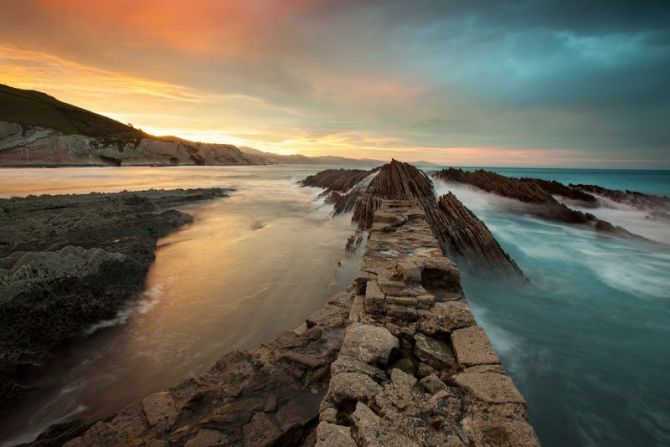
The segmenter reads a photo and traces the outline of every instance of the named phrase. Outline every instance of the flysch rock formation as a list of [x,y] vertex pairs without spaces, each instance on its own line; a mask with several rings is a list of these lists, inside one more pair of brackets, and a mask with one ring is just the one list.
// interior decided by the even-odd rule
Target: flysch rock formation
[[[384,200],[375,214],[349,320],[340,351],[332,367],[328,390],[321,404],[316,436],[316,447],[347,446],[536,446],[540,443],[527,419],[526,402],[501,365],[484,332],[476,323],[461,290],[458,267],[444,256],[423,209],[416,201]],[[397,216],[397,222],[389,221],[388,216]]]
[[524,211],[543,219],[590,228],[600,232],[625,237],[640,239],[644,238],[633,234],[622,228],[597,218],[592,214],[572,209],[555,199],[553,195],[560,195],[570,199],[576,200],[587,206],[595,206],[595,201],[577,191],[572,193],[567,192],[567,187],[557,182],[549,182],[532,179],[519,179],[507,177],[496,173],[480,169],[475,171],[466,171],[455,168],[448,168],[436,172],[431,175],[435,178],[447,182],[454,182],[470,185],[505,198],[514,199],[526,205]]
[[609,206],[608,202],[612,202],[631,207],[638,210],[648,212],[646,219],[670,221],[670,197],[653,195],[627,190],[614,190],[601,187],[596,185],[576,184],[569,184],[570,188],[593,196],[597,197],[601,206]]
[[[373,217],[377,208],[383,200],[415,200],[419,202],[444,252],[451,256],[458,262],[468,267],[475,267],[479,270],[510,278],[524,277],[518,266],[500,246],[486,226],[452,194],[436,201],[433,186],[429,177],[412,165],[392,160],[390,163],[370,171],[340,169],[323,171],[303,180],[302,185],[325,188],[324,194],[328,202],[333,203],[335,215],[353,210],[352,221],[357,224],[360,231],[368,230],[372,225]],[[397,216],[388,216],[392,221]]]
[[0,411],[7,410],[12,403],[30,391],[22,381],[26,374],[40,367],[55,346],[77,336],[94,323],[113,318],[127,300],[140,292],[149,266],[153,260],[157,239],[192,220],[191,216],[171,208],[191,202],[227,196],[227,189],[206,189],[128,192],[105,194],[98,193],[77,195],[33,196],[0,200]]
[[499,362],[483,330],[477,326],[461,291],[458,267],[444,255],[418,201],[384,200],[376,211],[361,271],[350,289],[333,297],[323,308],[307,318],[303,324],[252,351],[228,353],[205,375],[152,395],[101,421],[76,421],[54,426],[29,445],[102,446],[202,447],[215,446],[481,446],[536,446],[540,444],[527,418],[525,401]]

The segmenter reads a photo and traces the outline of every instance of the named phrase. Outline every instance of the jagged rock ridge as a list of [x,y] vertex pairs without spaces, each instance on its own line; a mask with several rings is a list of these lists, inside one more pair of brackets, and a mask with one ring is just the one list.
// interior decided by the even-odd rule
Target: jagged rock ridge
[[[571,189],[599,197],[605,201],[609,201],[631,207],[641,211],[645,211],[649,212],[648,219],[670,220],[670,197],[653,195],[627,190],[614,190],[601,187],[596,185],[576,184],[569,184]],[[599,205],[607,207],[609,204],[599,202]]]
[[471,185],[483,190],[503,197],[517,200],[528,205],[525,211],[537,217],[549,220],[588,227],[600,232],[626,237],[641,239],[641,237],[633,234],[622,228],[600,219],[592,214],[574,210],[554,198],[552,194],[561,195],[582,201],[594,207],[594,201],[578,192],[568,193],[565,186],[558,183],[532,179],[519,179],[507,177],[499,174],[481,169],[474,171],[466,171],[454,168],[449,168],[433,173],[434,178],[448,182],[455,182]]
[[377,209],[383,200],[411,200],[417,202],[424,211],[438,240],[446,253],[469,266],[485,267],[494,272],[515,277],[524,276],[514,261],[502,249],[483,223],[475,218],[471,212],[455,197],[446,199],[449,206],[443,209],[438,204],[435,198],[432,182],[426,174],[410,164],[393,160],[382,167],[370,171],[350,170],[335,170],[323,171],[304,180],[302,185],[324,187],[327,200],[334,204],[335,213],[347,212],[353,209],[352,221],[357,224],[360,231],[370,229]]

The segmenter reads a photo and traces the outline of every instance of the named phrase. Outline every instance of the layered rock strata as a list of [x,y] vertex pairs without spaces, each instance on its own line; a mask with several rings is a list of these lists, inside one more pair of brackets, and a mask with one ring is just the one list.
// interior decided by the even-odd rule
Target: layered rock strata
[[80,334],[91,325],[101,320],[113,318],[126,301],[141,291],[148,268],[153,259],[157,239],[192,220],[191,216],[171,208],[185,203],[226,196],[226,189],[209,189],[130,192],[111,194],[66,195],[0,199],[0,408],[5,408],[21,395],[28,391],[22,381],[26,374],[40,366],[55,346]]
[[538,446],[539,442],[527,419],[525,401],[501,365],[484,332],[476,323],[461,290],[458,267],[444,256],[423,209],[416,201],[383,200],[375,214],[348,324],[340,351],[331,368],[331,379],[320,409],[319,424],[316,430],[316,445],[320,447],[335,446]]
[[484,191],[521,202],[527,205],[523,210],[539,218],[591,228],[597,231],[626,237],[641,238],[623,229],[598,218],[592,214],[572,209],[555,199],[553,195],[559,195],[579,201],[587,206],[596,206],[595,198],[577,190],[568,193],[569,188],[559,183],[532,179],[519,179],[507,177],[496,173],[484,170],[469,171],[453,168],[449,168],[433,173],[433,177],[448,182],[456,182],[474,186]]
[[[412,165],[394,160],[381,167],[370,171],[352,170],[326,170],[305,179],[302,185],[326,188],[323,194],[327,196],[327,201],[334,204],[334,214],[353,211],[352,221],[358,225],[359,232],[370,229],[377,209],[383,200],[413,200],[418,202],[426,214],[428,221],[444,252],[468,267],[475,267],[482,271],[512,278],[522,278],[523,274],[517,265],[501,247],[485,225],[452,194],[440,199],[439,204],[436,200],[432,183],[429,177]],[[388,216],[392,221],[395,216]]]
[[638,210],[648,212],[647,219],[656,219],[670,221],[670,197],[653,195],[627,190],[614,190],[601,187],[596,185],[574,184],[570,184],[570,188],[600,198],[600,206],[608,206],[608,201],[634,208]]
[[0,165],[11,166],[78,165],[90,166],[153,165],[227,165],[270,164],[261,157],[244,153],[234,145],[197,143],[175,138],[165,138],[151,137],[139,132],[133,135],[120,137],[100,137],[77,134],[64,134],[53,129],[21,125],[21,124],[0,121]]

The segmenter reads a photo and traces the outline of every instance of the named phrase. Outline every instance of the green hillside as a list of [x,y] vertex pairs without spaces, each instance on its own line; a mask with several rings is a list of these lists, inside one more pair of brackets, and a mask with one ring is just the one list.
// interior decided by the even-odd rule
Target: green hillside
[[46,94],[37,91],[17,89],[9,86],[0,84],[0,121],[5,121],[19,123],[25,125],[51,128],[66,134],[79,134],[94,137],[130,138],[143,136],[142,132],[132,127],[106,117],[60,101]]

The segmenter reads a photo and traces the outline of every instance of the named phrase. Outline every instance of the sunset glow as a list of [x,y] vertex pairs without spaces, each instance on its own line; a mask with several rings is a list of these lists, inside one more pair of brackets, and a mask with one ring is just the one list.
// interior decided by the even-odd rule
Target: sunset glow
[[[575,25],[554,25],[546,11],[536,11],[537,27],[513,20],[495,25],[504,28],[506,39],[499,39],[497,28],[485,26],[491,18],[473,6],[436,7],[435,14],[394,3],[383,10],[375,4],[307,0],[281,1],[154,1],[12,0],[4,2],[0,25],[0,83],[45,92],[62,100],[125,122],[157,135],[173,135],[197,141],[231,143],[284,154],[335,155],[357,158],[416,160],[463,165],[496,165],[630,167],[670,166],[668,151],[667,101],[644,92],[631,99],[628,79],[637,78],[644,66],[645,76],[666,72],[668,47],[651,39],[657,29],[617,29],[617,22],[589,35]],[[667,81],[653,80],[649,88],[667,96]]]

